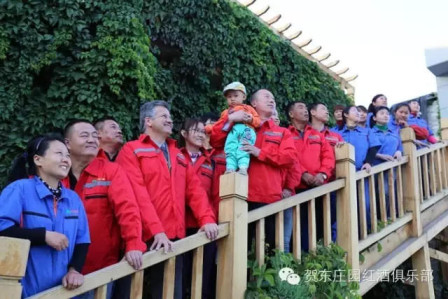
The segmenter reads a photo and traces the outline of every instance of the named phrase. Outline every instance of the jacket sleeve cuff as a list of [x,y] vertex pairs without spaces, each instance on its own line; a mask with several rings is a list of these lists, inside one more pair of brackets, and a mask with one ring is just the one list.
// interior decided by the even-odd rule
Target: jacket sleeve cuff
[[206,224],[212,223],[216,223],[216,221],[214,217],[210,216],[205,216],[204,218],[203,216],[200,222],[200,226],[201,228]]
[[258,157],[259,160],[261,161],[265,161],[266,159],[266,153],[267,152],[263,151],[263,149],[260,149],[260,153]]
[[140,240],[136,239],[136,240],[126,242],[126,252],[128,252],[134,250],[139,250],[137,251],[145,252],[147,249],[147,247],[145,243]]

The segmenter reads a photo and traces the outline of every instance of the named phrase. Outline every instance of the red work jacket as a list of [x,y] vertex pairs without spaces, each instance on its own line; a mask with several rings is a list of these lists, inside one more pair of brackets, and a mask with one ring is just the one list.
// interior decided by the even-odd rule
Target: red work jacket
[[[128,179],[122,168],[117,164],[109,162],[103,151],[100,150],[97,157],[83,170],[75,187],[75,191],[81,198],[85,208],[88,220],[91,242],[82,272],[83,274],[87,274],[118,262],[121,248],[124,244],[126,252],[134,250],[146,251],[146,245],[142,241],[142,232],[140,215],[133,191]],[[70,182],[68,177],[62,181],[65,187],[70,188]]]
[[[255,146],[260,149],[260,153],[258,157],[251,156],[248,172],[249,178],[249,190],[248,201],[263,203],[272,203],[281,200],[281,194],[284,186],[285,170],[293,166],[294,162],[297,158],[294,142],[289,131],[286,129],[278,126],[271,120],[266,120],[260,127],[256,129],[256,139]],[[210,143],[213,147],[222,148],[224,145],[226,136],[228,131],[224,131],[227,119],[223,119],[220,123],[215,123],[211,134]]]
[[[201,149],[201,154],[194,163],[191,159],[189,152],[184,148],[182,148],[181,151],[187,159],[196,174],[201,182],[201,185],[207,194],[208,199],[210,205],[213,209],[214,214],[216,215],[215,207],[212,201],[212,188],[213,182],[214,166],[212,162],[211,157],[212,152],[209,152],[204,149]],[[199,228],[200,226],[193,213],[190,207],[186,205],[186,228]]]
[[[213,211],[209,204],[206,192],[202,188],[201,183],[187,159],[176,146],[176,142],[170,138],[166,140],[168,147],[170,162],[170,169],[162,151],[157,144],[152,141],[149,135],[142,134],[139,139],[126,143],[121,150],[116,161],[124,168],[127,173],[141,210],[144,240],[147,240],[157,233],[164,231],[169,239],[184,238],[186,233],[185,212],[185,205],[189,205],[201,227],[205,224],[216,222]],[[154,216],[152,208],[154,208],[161,225],[150,225]]]
[[[331,177],[335,167],[335,160],[334,151],[330,144],[323,138],[322,134],[311,127],[308,124],[305,128],[303,133],[299,132],[293,125],[288,128],[291,133],[292,133],[295,145],[298,155],[299,162],[304,172],[307,172],[314,176],[319,173],[323,173],[327,175],[327,181]],[[311,187],[302,182],[295,188],[300,189],[305,189]]]
[[213,163],[214,167],[213,179],[212,188],[211,198],[213,203],[213,208],[215,212],[216,219],[219,219],[219,208],[220,198],[219,194],[220,182],[220,176],[225,173],[226,169],[226,156],[223,147],[219,149],[213,149],[211,156],[211,159]]
[[323,131],[320,132],[324,137],[329,144],[334,148],[338,142],[344,142],[344,140],[340,134],[332,131],[327,127],[325,127]]

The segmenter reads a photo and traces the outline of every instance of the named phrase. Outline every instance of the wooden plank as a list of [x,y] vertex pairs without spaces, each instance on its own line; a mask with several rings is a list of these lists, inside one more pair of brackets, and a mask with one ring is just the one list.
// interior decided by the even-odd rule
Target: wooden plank
[[164,268],[163,289],[163,293],[162,298],[165,299],[170,299],[174,298],[175,276],[175,272],[176,256],[165,261]]
[[422,232],[422,225],[420,217],[420,204],[418,192],[418,186],[421,182],[418,181],[418,174],[417,153],[416,147],[414,143],[415,137],[414,131],[410,128],[405,128],[400,131],[400,135],[402,139],[404,152],[409,158],[409,162],[403,166],[403,179],[404,201],[406,211],[412,211],[413,215],[412,228],[411,232],[412,236],[419,236]]
[[263,218],[273,215],[279,212],[295,206],[302,203],[308,202],[310,199],[320,197],[326,194],[342,189],[345,185],[345,179],[338,179],[334,181],[323,185],[318,187],[313,188],[290,197],[251,211],[248,214],[248,223],[251,223]]
[[421,157],[419,157],[417,158],[418,172],[419,190],[419,195],[420,203],[423,203],[424,196],[423,183],[422,168],[423,166]]
[[442,148],[446,146],[444,143],[435,143],[437,144],[433,144],[428,147],[422,148],[417,151],[417,156],[421,156],[426,155],[437,149]]
[[282,251],[284,251],[284,222],[283,211],[280,212],[275,215],[275,243],[276,248]]
[[330,204],[331,206],[330,194],[326,194],[323,199],[323,220],[324,228],[323,226],[324,232],[324,246],[328,246],[331,242],[332,241],[331,236],[331,209]]
[[443,189],[448,188],[448,157],[446,147],[442,148],[442,164],[443,182]]
[[[224,222],[229,222],[230,229],[229,236],[217,242],[218,248],[217,280],[216,295],[217,299],[236,298],[243,298],[247,285],[247,276],[248,228],[248,209],[247,205],[248,177],[234,173],[229,174],[225,174],[220,177],[220,189],[227,189],[226,193],[220,190],[221,199],[219,213],[219,223]],[[232,175],[237,176],[234,189],[228,189],[223,180],[223,177]]]
[[264,264],[265,262],[265,219],[263,218],[256,222],[256,234],[255,247],[256,259],[259,265],[260,266]]
[[370,172],[365,171],[367,170],[357,171],[355,176],[356,180],[359,180],[363,178],[366,178],[372,175],[380,173],[393,167],[398,167],[398,166],[406,164],[408,162],[408,158],[407,156],[403,156],[403,158],[399,161],[391,161],[382,163],[372,167]]
[[293,207],[293,233],[292,237],[293,243],[293,255],[295,259],[300,261],[301,257],[301,235],[300,214],[300,205],[297,205]]
[[382,172],[378,174],[379,197],[380,207],[380,216],[381,220],[384,224],[385,227],[387,224],[387,219],[386,200],[385,198],[384,173]]
[[[403,202],[403,187],[402,172],[401,167],[400,165],[397,169],[397,181],[396,179],[397,185],[397,189],[398,207],[398,214],[400,218],[403,217],[404,213]],[[419,184],[420,186],[422,185],[420,184]]]
[[136,272],[132,275],[131,281],[130,298],[131,299],[142,299],[143,295],[143,286],[144,270],[141,270]]
[[448,254],[432,248],[429,248],[429,251],[430,257],[438,260],[444,263],[448,263]]
[[308,224],[309,250],[311,251],[315,251],[317,246],[316,237],[316,225],[315,204],[315,200],[313,197],[308,203]]
[[429,172],[428,167],[428,159],[427,155],[425,155],[422,157],[423,169],[423,177],[424,187],[423,185],[424,191],[424,199],[426,199],[430,198],[431,194],[430,193]]
[[191,295],[191,299],[200,299],[202,298],[202,294],[203,272],[204,249],[202,245],[193,251],[192,275]]
[[30,241],[28,240],[12,238],[4,237],[0,237],[0,276],[5,276],[13,278],[21,279],[25,274],[28,257],[29,250],[30,246]]
[[22,285],[17,281],[8,279],[2,280],[4,279],[0,279],[0,299],[13,299],[17,298],[17,299],[21,298],[22,292]]
[[94,299],[106,299],[107,297],[107,284],[105,285],[100,286],[94,290]]
[[394,221],[396,220],[396,209],[395,205],[396,200],[395,195],[395,184],[394,173],[395,169],[391,169],[388,171],[388,175],[389,195],[389,211],[391,220]]
[[437,180],[435,168],[435,163],[436,163],[434,155],[434,151],[432,151],[429,155],[430,161],[430,165],[429,163],[430,169],[430,182],[431,196],[434,196],[437,192]]
[[[429,252],[428,244],[426,244],[412,256],[412,264],[417,273],[423,273],[423,271],[429,271],[432,275],[430,259]],[[416,282],[416,298],[427,298],[431,299],[435,297],[432,278],[426,281],[423,279],[417,279]]]
[[378,232],[370,235],[365,239],[359,242],[359,250],[362,251],[373,245],[393,232],[399,229],[407,224],[411,221],[412,221],[412,213],[408,213],[393,223],[385,227],[385,228]]
[[[94,289],[111,281],[116,280],[125,276],[130,275],[136,272],[133,268],[129,266],[128,262],[124,260],[120,262],[107,267],[84,276],[84,284],[80,287],[74,290],[68,290],[60,285],[35,295],[29,298],[50,299],[57,298],[59,299],[70,298]],[[164,261],[168,259],[192,250],[211,242],[206,236],[204,231],[174,242],[175,252],[164,253],[164,250],[146,252],[143,256],[143,270],[151,266]],[[229,235],[230,225],[224,221],[219,221],[221,222],[218,226],[218,241]],[[239,213],[241,214],[243,210],[241,207],[235,207],[239,209]],[[247,247],[247,235],[244,241]]]
[[[364,179],[360,179],[362,180],[357,181],[358,193],[359,219],[358,217],[360,224],[360,236],[361,240],[366,238],[367,234],[367,221],[366,208],[365,187]],[[368,216],[371,217],[371,215]]]
[[429,207],[433,205],[444,198],[448,193],[448,190],[443,190],[445,191],[440,192],[429,199],[424,201],[421,205],[421,211],[423,211],[427,209]]
[[369,182],[369,191],[370,209],[371,229],[372,234],[377,232],[377,218],[376,205],[376,201],[375,182],[374,177],[373,175],[368,178]]
[[437,192],[439,192],[443,190],[443,177],[442,164],[441,157],[442,159],[441,149],[438,149],[435,153],[435,157],[436,161],[435,166],[437,182]]

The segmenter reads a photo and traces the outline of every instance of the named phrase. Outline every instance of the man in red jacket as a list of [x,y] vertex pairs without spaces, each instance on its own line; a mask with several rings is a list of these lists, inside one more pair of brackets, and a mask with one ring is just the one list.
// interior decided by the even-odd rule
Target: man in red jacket
[[[309,115],[306,104],[300,101],[296,101],[287,106],[287,113],[291,123],[289,129],[292,134],[298,154],[300,164],[303,170],[303,172],[300,184],[295,188],[297,192],[302,192],[305,190],[324,184],[332,176],[335,166],[335,158],[333,149],[320,132],[319,132],[309,125]],[[316,202],[316,225],[318,236],[323,235],[322,210],[322,200],[318,199]],[[308,248],[308,236],[305,229],[302,234],[302,242],[304,250]],[[301,209],[302,223],[307,228],[307,209]]]
[[321,133],[328,143],[334,148],[338,145],[344,143],[342,136],[338,133],[330,130],[326,125],[329,120],[329,113],[328,109],[325,104],[320,102],[317,102],[310,105],[309,110],[310,123],[313,129]]
[[[140,109],[140,129],[142,133],[138,140],[131,141],[125,144],[118,155],[117,162],[126,170],[134,190],[141,212],[143,223],[143,234],[144,240],[148,240],[151,236],[160,231],[165,231],[168,237],[172,240],[184,238],[186,233],[185,212],[186,204],[190,207],[201,228],[212,241],[217,237],[218,229],[212,208],[209,203],[207,195],[193,169],[187,159],[176,146],[176,142],[168,137],[172,132],[173,123],[171,117],[168,104],[163,101],[154,101],[143,104]],[[164,264],[160,263],[150,268],[147,276],[149,280],[152,298],[161,298],[162,294]],[[176,259],[175,292],[175,298],[182,298],[182,259],[179,255]],[[153,204],[162,225],[155,231],[145,225],[145,222],[151,222],[151,216],[147,209]]]
[[85,120],[75,120],[66,125],[64,134],[67,146],[71,155],[72,165],[69,175],[63,182],[65,186],[76,191],[82,200],[88,217],[89,227],[92,242],[90,246],[82,273],[87,274],[118,262],[121,248],[125,248],[125,258],[131,266],[138,270],[142,265],[142,253],[146,250],[146,246],[141,237],[142,233],[141,228],[140,215],[133,191],[126,175],[119,165],[109,162],[104,152],[99,148],[97,131],[91,123]]
[[107,116],[102,118],[95,121],[94,125],[98,132],[98,136],[100,148],[104,150],[105,153],[111,162],[115,161],[119,151],[123,144],[123,137],[121,129],[118,123],[112,116]]
[[[293,166],[294,162],[297,158],[293,140],[290,133],[287,129],[277,126],[271,118],[273,111],[276,107],[275,99],[272,93],[264,88],[254,93],[251,98],[251,104],[260,116],[262,123],[260,127],[256,129],[256,140],[255,145],[246,144],[241,148],[251,154],[251,159],[248,171],[249,181],[248,208],[251,210],[276,202],[282,199],[282,193],[284,185],[284,170]],[[213,128],[210,141],[212,146],[220,150],[224,145],[227,134],[234,123],[243,122],[248,122],[252,119],[250,114],[239,111],[229,115],[228,117],[217,122]],[[272,216],[265,219],[266,244],[267,242],[272,250],[275,246],[275,217]],[[249,232],[249,241],[254,235],[254,227],[251,226]]]

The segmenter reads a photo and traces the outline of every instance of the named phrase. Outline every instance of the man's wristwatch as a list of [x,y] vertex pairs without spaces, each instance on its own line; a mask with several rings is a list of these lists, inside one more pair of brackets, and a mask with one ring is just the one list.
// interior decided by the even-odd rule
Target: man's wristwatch
[[324,180],[327,180],[328,176],[324,173],[320,173],[323,175]]

